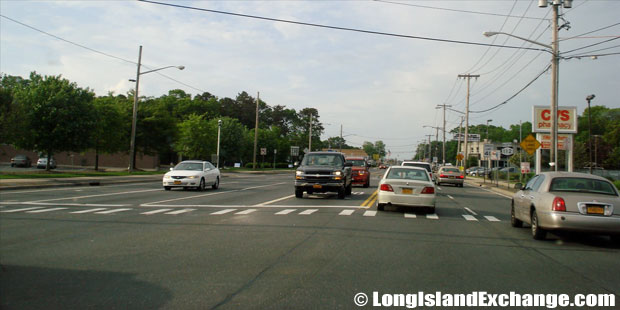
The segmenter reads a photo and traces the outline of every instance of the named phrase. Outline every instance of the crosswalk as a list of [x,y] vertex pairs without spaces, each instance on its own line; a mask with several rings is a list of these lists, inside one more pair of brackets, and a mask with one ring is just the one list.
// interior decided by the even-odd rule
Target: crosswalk
[[[140,215],[150,216],[157,215],[179,215],[193,213],[199,210],[200,214],[206,214],[212,216],[219,216],[232,215],[234,216],[251,215],[260,210],[256,208],[232,208],[216,209],[176,208],[144,209],[145,208],[102,208],[80,209],[64,207],[40,207],[12,208],[1,207],[0,213],[18,213],[37,214],[65,212],[71,214],[86,214],[111,215],[129,213],[131,211],[136,212]],[[283,209],[271,208],[267,208],[261,214],[268,214],[281,216],[292,215],[309,216],[319,214],[325,214],[325,211],[314,208],[302,207],[298,208],[287,208]],[[366,218],[371,217],[393,216],[399,214],[398,212],[379,212],[375,210],[370,210],[362,208],[345,208],[338,213],[338,217],[361,216]],[[470,222],[486,221],[491,222],[500,222],[502,221],[494,216],[463,214],[459,217],[464,220]],[[424,218],[430,220],[439,220],[440,216],[436,213],[430,214],[417,214],[404,212],[402,218],[409,219],[417,219]],[[451,218],[455,218],[455,214],[451,216],[442,216],[441,219]]]

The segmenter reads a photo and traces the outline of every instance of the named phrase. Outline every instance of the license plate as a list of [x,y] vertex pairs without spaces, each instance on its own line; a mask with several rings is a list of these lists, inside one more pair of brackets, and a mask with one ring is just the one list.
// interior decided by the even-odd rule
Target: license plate
[[319,184],[315,184],[314,186],[313,184],[313,188],[317,189],[321,189],[322,187],[323,186]]
[[603,215],[604,213],[604,208],[599,206],[587,206],[587,214],[598,214]]
[[456,177],[454,176],[449,176],[450,179],[454,179]]
[[174,181],[174,185],[179,185],[183,183],[180,181]]
[[409,194],[409,195],[413,193],[413,189],[411,188],[403,188],[402,190],[402,194]]

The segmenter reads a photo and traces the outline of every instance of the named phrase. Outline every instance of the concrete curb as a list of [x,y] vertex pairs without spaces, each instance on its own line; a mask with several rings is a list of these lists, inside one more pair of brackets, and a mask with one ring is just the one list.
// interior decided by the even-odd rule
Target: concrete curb
[[506,182],[500,182],[498,187],[493,183],[488,182],[484,183],[483,184],[483,180],[468,178],[464,181],[471,186],[484,188],[485,189],[507,196],[511,197],[518,191],[515,189],[510,189],[506,188],[507,184]]

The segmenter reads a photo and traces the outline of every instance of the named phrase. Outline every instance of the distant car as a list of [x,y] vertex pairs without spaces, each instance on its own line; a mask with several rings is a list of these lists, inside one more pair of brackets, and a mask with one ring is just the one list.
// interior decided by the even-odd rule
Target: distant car
[[208,185],[215,189],[219,188],[220,180],[221,177],[219,169],[214,166],[208,161],[190,160],[186,161],[182,161],[163,176],[163,186],[166,191],[176,187],[185,189],[190,188],[194,188],[200,191],[205,190]]
[[520,168],[512,166],[510,167],[505,167],[500,169],[499,171],[505,173],[520,173]]
[[595,175],[581,173],[563,172],[544,172],[535,176],[513,196],[511,210],[511,226],[516,227],[521,227],[523,223],[530,224],[533,238],[538,240],[545,239],[547,231],[562,230],[603,234],[609,234],[615,243],[620,243],[620,197],[618,191],[613,184],[606,179]]
[[11,158],[11,167],[31,167],[32,165],[31,159],[27,156],[23,155],[16,155],[15,157]]
[[379,169],[387,169],[389,166],[387,164],[383,164],[383,163],[379,165]]
[[379,184],[377,198],[377,209],[381,211],[388,205],[395,205],[399,206],[429,209],[431,213],[435,213],[435,187],[426,168],[413,166],[392,166],[386,172]]
[[[45,169],[47,165],[48,158],[46,157],[40,157],[37,162],[37,168],[41,169]],[[57,167],[55,159],[52,157],[49,164],[50,168],[50,169],[54,169]]]
[[431,178],[432,181],[433,179],[433,173],[431,164],[427,162],[411,161],[403,161],[401,164],[401,166],[406,166],[421,167],[427,170]]
[[463,187],[464,177],[463,173],[459,169],[455,167],[443,166],[437,171],[435,178],[435,185],[448,184],[453,184],[458,187]]
[[370,185],[370,174],[369,165],[367,161],[362,157],[346,157],[346,162],[352,163],[352,181],[353,185],[361,185],[365,188],[368,188]]

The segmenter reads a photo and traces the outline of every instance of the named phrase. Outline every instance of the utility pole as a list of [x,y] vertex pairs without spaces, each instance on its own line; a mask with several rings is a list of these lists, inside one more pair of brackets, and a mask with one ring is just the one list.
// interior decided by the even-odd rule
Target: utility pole
[[592,155],[592,145],[591,124],[591,108],[590,103],[595,97],[594,93],[593,94],[586,97],[586,100],[588,104],[588,120],[589,132],[588,136],[589,136],[588,140],[589,148],[589,173],[592,174],[592,162],[593,164]]
[[442,164],[445,165],[445,150],[446,136],[445,138],[446,130],[446,120],[445,116],[447,106],[448,107],[453,107],[450,105],[442,104],[444,105],[437,105],[436,109],[437,108],[443,107],[443,140],[442,151],[442,155],[443,161],[442,159]]
[[470,90],[470,81],[471,77],[476,78],[480,77],[480,75],[462,74],[461,74],[457,76],[460,78],[467,78],[467,82],[466,113],[465,117],[466,119],[464,143],[464,167],[467,168],[468,156],[468,126],[469,112]]
[[558,153],[557,149],[558,129],[557,115],[558,111],[558,101],[559,77],[558,79],[559,71],[559,59],[558,20],[559,16],[558,11],[560,4],[556,4],[552,4],[553,15],[551,28],[552,30],[552,51],[553,55],[551,71],[552,69],[552,85],[551,120],[551,136],[550,161],[554,161],[553,170],[558,172]]
[[428,137],[429,149],[429,156],[431,163],[432,161],[432,149],[431,140],[432,134],[428,134],[430,135],[425,135]]
[[[457,156],[460,151],[461,142],[461,137],[462,125],[464,120],[464,116],[461,116],[461,121],[459,127],[459,135],[457,141]],[[462,166],[458,164],[458,158],[457,160],[457,166]]]
[[139,84],[139,80],[141,73],[140,71],[141,67],[142,45],[140,45],[139,49],[139,53],[137,69],[136,80],[136,85],[134,95],[133,109],[132,120],[132,126],[130,144],[130,159],[129,172],[133,172],[135,169],[135,141],[137,124],[137,118],[138,102],[139,98],[138,94]]
[[310,120],[309,125],[309,146],[308,148],[310,153],[312,150],[311,146],[312,140],[312,114],[310,111],[310,115],[309,120]]
[[259,103],[260,99],[259,98],[260,94],[261,93],[257,92],[256,107],[256,111],[255,130],[254,144],[253,161],[253,169],[255,170],[257,165],[256,165],[257,145],[258,134],[259,110]]
[[342,148],[343,134],[343,126],[341,123],[340,134],[340,144],[339,151],[342,152]]

